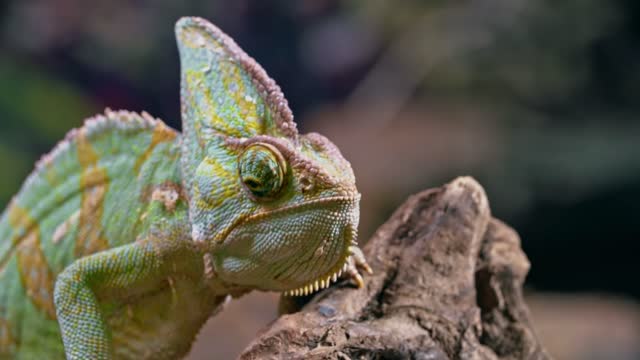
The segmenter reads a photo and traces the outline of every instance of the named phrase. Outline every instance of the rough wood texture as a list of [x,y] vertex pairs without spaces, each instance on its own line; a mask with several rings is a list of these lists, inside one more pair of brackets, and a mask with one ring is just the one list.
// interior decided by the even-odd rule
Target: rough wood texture
[[375,275],[366,277],[366,288],[356,289],[344,282],[317,294],[299,312],[282,316],[268,327],[241,355],[241,359],[544,359],[550,358],[538,341],[529,319],[528,310],[522,296],[522,285],[530,264],[521,249],[518,235],[502,222],[492,219],[484,189],[472,178],[459,178],[446,185],[411,196],[377,232],[363,249]]

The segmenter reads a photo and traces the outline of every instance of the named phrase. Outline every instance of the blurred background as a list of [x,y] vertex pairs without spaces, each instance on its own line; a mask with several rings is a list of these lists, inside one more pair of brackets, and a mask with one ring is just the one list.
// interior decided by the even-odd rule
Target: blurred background
[[[485,186],[495,215],[517,228],[533,267],[527,281],[528,300],[542,340],[557,359],[640,359],[640,281],[639,277],[640,203],[640,2],[633,0],[468,0],[448,1],[310,0],[294,1],[49,0],[5,0],[0,3],[0,208],[7,204],[37,160],[85,118],[108,108],[147,111],[179,129],[179,63],[172,26],[181,15],[205,16],[236,40],[282,86],[302,132],[317,131],[332,139],[352,163],[362,195],[361,241],[365,240],[409,194],[442,184],[459,175],[473,175]],[[276,294],[253,294],[233,302],[227,311],[207,323],[189,359],[233,358],[276,314]]]

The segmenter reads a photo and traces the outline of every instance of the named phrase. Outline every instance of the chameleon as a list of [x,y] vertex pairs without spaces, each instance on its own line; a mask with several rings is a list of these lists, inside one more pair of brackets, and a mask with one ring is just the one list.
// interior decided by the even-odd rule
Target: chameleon
[[50,153],[42,157],[0,217],[0,359],[172,359],[185,357],[205,320],[217,313],[228,300],[254,290],[279,292],[289,296],[308,295],[343,278],[363,287],[363,273],[371,271],[357,243],[360,197],[351,165],[332,142],[318,133],[299,134],[288,103],[275,81],[227,35],[203,18],[183,17],[174,25],[181,65],[181,134],[147,113],[108,110],[85,121],[83,126],[70,132]]

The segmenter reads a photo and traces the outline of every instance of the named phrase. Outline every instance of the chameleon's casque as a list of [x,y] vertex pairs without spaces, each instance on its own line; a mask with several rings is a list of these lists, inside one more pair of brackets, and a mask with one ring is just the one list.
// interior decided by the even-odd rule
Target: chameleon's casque
[[52,152],[43,157],[0,218],[0,358],[30,359],[48,358],[91,359],[132,358],[179,358],[187,353],[198,330],[229,296],[239,296],[253,289],[280,291],[290,295],[304,295],[327,286],[344,273],[363,285],[357,267],[370,271],[356,243],[360,198],[351,166],[329,140],[318,134],[299,135],[287,102],[275,82],[223,32],[201,18],[182,18],[175,27],[182,68],[181,95],[183,130],[181,135],[150,115],[110,110],[87,121],[83,127],[72,131]]

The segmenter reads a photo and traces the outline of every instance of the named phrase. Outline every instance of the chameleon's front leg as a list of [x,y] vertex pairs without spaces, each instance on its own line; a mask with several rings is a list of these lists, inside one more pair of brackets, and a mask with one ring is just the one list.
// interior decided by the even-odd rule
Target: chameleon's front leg
[[54,297],[56,312],[61,331],[67,359],[109,359],[113,357],[113,351],[110,339],[110,331],[101,312],[96,294],[127,289],[131,289],[158,274],[161,262],[150,240],[127,245],[102,252],[77,260],[60,274],[56,282]]

